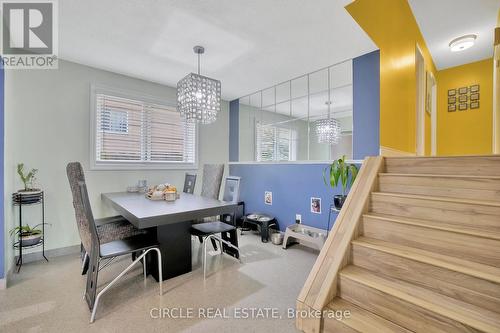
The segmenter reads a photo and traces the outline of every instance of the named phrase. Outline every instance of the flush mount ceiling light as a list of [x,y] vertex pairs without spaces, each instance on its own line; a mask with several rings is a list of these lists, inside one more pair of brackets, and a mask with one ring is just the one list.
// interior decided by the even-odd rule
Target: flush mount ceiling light
[[221,100],[221,81],[200,75],[200,57],[204,52],[204,47],[196,45],[193,49],[198,58],[198,70],[197,74],[191,73],[186,76],[177,83],[177,108],[183,118],[189,122],[197,122],[203,124],[209,124],[215,121],[220,110]]
[[328,107],[328,119],[320,119],[315,122],[315,126],[318,143],[334,144],[338,144],[340,140],[341,136],[342,129],[339,121],[330,117],[332,101],[331,100],[330,74],[330,68],[328,68],[328,99],[325,103]]
[[452,52],[457,52],[465,50],[473,46],[475,41],[478,35],[470,34],[453,39],[449,44],[449,46]]

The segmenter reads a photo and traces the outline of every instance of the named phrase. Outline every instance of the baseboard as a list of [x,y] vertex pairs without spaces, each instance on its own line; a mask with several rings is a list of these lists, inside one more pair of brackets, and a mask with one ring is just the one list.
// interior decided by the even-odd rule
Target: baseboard
[[417,156],[416,153],[412,153],[395,149],[393,148],[382,146],[380,146],[380,154],[381,156],[390,157],[412,156]]
[[[45,251],[45,256],[50,259],[51,258],[67,255],[80,253],[80,245],[75,245],[71,246],[48,250]],[[27,254],[23,254],[23,264],[37,261],[44,260],[43,256],[41,251],[39,252],[35,252]],[[17,261],[18,256],[16,256],[14,261]]]
[[3,290],[7,288],[7,278],[5,277],[1,279],[0,280],[0,290]]

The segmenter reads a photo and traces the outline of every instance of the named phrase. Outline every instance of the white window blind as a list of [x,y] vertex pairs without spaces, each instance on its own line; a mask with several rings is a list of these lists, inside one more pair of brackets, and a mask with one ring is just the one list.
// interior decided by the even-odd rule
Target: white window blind
[[153,164],[164,163],[173,164],[177,163],[190,164],[195,163],[196,135],[195,125],[191,123],[186,123],[174,107],[151,103],[142,100],[126,98],[103,93],[95,93],[95,127],[96,131],[95,144],[96,163],[132,163],[136,162]]
[[263,125],[257,122],[256,127],[256,161],[292,161],[296,159],[294,139],[295,131],[291,129],[269,125]]

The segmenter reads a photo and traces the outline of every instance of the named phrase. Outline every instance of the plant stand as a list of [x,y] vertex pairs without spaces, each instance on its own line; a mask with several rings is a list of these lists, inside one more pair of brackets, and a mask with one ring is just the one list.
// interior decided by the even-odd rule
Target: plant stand
[[42,236],[39,242],[35,244],[28,246],[22,246],[21,235],[21,229],[17,234],[18,240],[14,242],[14,248],[18,249],[19,253],[18,258],[16,262],[16,266],[18,267],[17,272],[19,272],[23,263],[23,249],[29,249],[41,246],[42,248],[42,255],[44,259],[48,262],[48,260],[44,253],[45,248],[44,243],[45,245],[45,218],[44,195],[43,191],[24,192],[16,192],[12,194],[12,197],[14,206],[19,206],[19,227],[22,228],[22,215],[23,207],[37,205],[41,205],[41,214]]

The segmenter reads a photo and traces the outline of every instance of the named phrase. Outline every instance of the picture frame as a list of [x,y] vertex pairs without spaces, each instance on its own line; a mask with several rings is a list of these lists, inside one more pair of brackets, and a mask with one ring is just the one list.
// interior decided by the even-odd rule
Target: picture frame
[[464,111],[468,109],[468,104],[466,103],[460,103],[458,107],[459,112],[460,111]]
[[449,104],[448,107],[448,112],[455,112],[456,110],[456,104]]
[[468,90],[468,87],[462,87],[458,89],[458,92],[460,95],[467,94]]
[[448,97],[448,104],[455,104],[456,102],[456,97]]
[[478,109],[480,106],[480,102],[478,101],[471,101],[470,105],[470,109]]
[[272,205],[273,198],[272,194],[273,193],[269,191],[265,191],[265,195],[264,199],[265,199],[264,201],[266,205]]
[[448,96],[455,96],[456,94],[456,89],[449,89],[448,92]]
[[468,95],[460,95],[458,99],[459,102],[462,103],[466,103],[468,100]]
[[480,96],[479,93],[471,93],[470,96],[470,101],[478,101]]
[[470,88],[469,87],[471,93],[474,93],[479,92],[480,88],[480,85],[478,84],[474,85],[471,85]]
[[321,214],[321,198],[315,197],[311,197],[310,200],[311,213],[316,214]]

